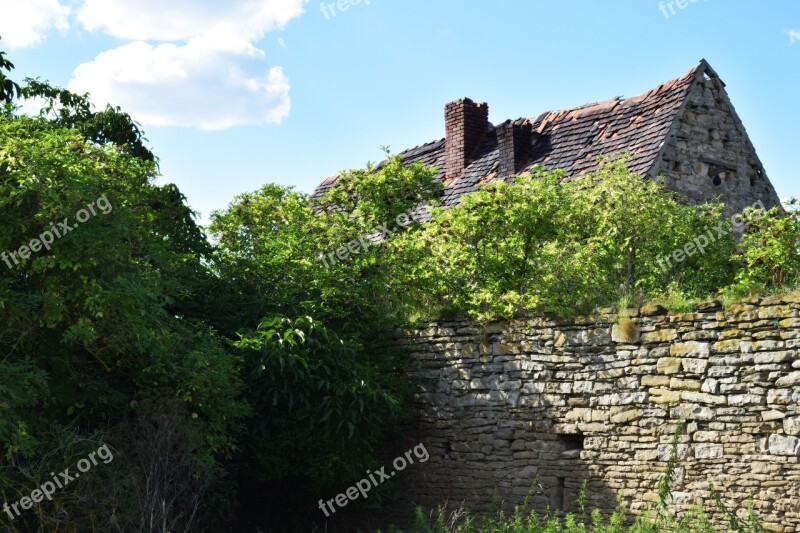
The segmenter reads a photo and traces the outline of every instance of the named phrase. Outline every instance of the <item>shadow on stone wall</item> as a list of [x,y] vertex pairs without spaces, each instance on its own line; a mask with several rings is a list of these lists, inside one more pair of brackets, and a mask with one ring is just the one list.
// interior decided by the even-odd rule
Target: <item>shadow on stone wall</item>
[[703,507],[720,526],[726,523],[709,489],[712,482],[730,509],[741,513],[752,502],[769,531],[800,532],[800,294],[750,299],[725,309],[717,302],[702,303],[694,313],[671,314],[656,305],[616,313],[608,309],[593,317],[566,319],[538,316],[503,322],[442,321],[399,336],[398,341],[418,364],[411,374],[422,383],[415,398],[418,417],[414,427],[402,431],[405,440],[386,445],[386,463],[421,441],[431,458],[404,471],[390,503],[369,516],[367,531],[390,523],[407,526],[413,518],[415,506],[459,508],[462,504],[475,513],[488,513],[526,502],[536,510],[576,511],[575,501],[582,482],[587,482],[587,508],[612,513],[620,497],[629,512],[639,513],[657,499],[657,481],[664,470],[677,422],[686,421],[678,449],[680,461],[673,486],[674,510],[684,512],[695,506]]

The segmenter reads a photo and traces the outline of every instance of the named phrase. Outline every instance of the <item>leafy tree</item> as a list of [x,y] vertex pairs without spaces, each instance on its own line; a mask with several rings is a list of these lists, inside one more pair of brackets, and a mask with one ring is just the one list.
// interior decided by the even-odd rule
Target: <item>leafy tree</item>
[[[588,218],[590,235],[587,245],[592,251],[590,259],[601,274],[602,284],[594,287],[595,304],[611,303],[620,298],[629,302],[641,301],[665,291],[674,282],[685,292],[693,295],[713,293],[731,281],[733,270],[730,258],[736,246],[730,221],[723,219],[723,204],[687,206],[678,194],[668,192],[661,180],[643,179],[629,172],[625,166],[628,156],[624,156],[606,160],[599,170],[569,184],[576,198],[576,216]],[[677,250],[688,250],[681,262],[668,259]],[[573,219],[569,217],[565,220],[569,226]]]
[[736,281],[728,291],[735,295],[781,290],[785,288],[796,288],[800,282],[800,214],[798,210],[798,201],[794,199],[789,202],[786,210],[778,206],[767,211],[748,207],[743,214],[743,221],[747,229],[744,234],[740,250],[736,257],[739,269],[736,275]]
[[[248,507],[269,514],[259,518],[262,524],[284,517],[286,507],[315,508],[321,488],[362,473],[372,460],[375,443],[393,432],[411,390],[404,374],[405,359],[390,346],[389,327],[399,319],[386,295],[393,290],[392,266],[398,259],[387,244],[404,233],[418,231],[421,224],[404,215],[433,198],[439,187],[434,181],[434,171],[419,165],[406,166],[395,156],[381,166],[343,173],[330,196],[313,200],[288,188],[272,185],[237,197],[227,210],[212,215],[211,234],[217,247],[212,264],[220,282],[217,287],[222,317],[210,320],[223,332],[239,331],[240,340],[235,343],[246,363],[247,398],[254,411],[241,438],[244,448],[240,463],[243,500],[267,491],[274,505],[266,509],[261,501]],[[350,244],[359,246],[345,257],[320,259]],[[385,236],[379,227],[392,228]]]
[[[226,210],[213,213],[210,231],[218,248],[214,262],[219,278],[227,282],[233,295],[226,301],[235,302],[233,313],[239,326],[255,328],[263,317],[281,315],[292,317],[313,316],[346,337],[368,338],[397,319],[387,301],[387,293],[393,290],[392,268],[398,260],[388,243],[405,233],[417,231],[422,227],[415,207],[432,202],[441,186],[434,181],[435,171],[419,164],[405,165],[399,157],[391,157],[382,167],[344,172],[329,195],[312,201],[308,196],[277,185],[267,185],[258,191],[238,196]],[[344,250],[347,256],[342,260],[335,254]]]
[[445,209],[434,209],[431,222],[419,232],[406,234],[396,243],[397,255],[406,259],[398,263],[397,274],[410,289],[410,296],[403,299],[411,315],[416,311],[428,319],[442,313],[461,313],[469,311],[482,315],[506,315],[522,308],[537,308],[547,300],[548,283],[554,283],[559,278],[558,265],[564,256],[559,244],[564,214],[570,211],[570,200],[559,183],[564,174],[539,171],[536,175],[518,178],[513,184],[500,181],[489,183],[483,190],[465,196],[457,207]]
[[[52,451],[60,446],[60,434],[70,426],[90,434],[133,416],[147,405],[177,398],[185,407],[182,423],[197,429],[199,441],[195,449],[207,463],[232,450],[231,430],[246,410],[239,397],[241,385],[239,360],[228,352],[223,341],[205,325],[181,316],[183,304],[202,283],[186,284],[186,271],[197,271],[207,244],[175,186],[155,186],[156,162],[136,157],[112,143],[100,144],[86,138],[79,129],[55,125],[48,118],[17,116],[10,109],[0,114],[0,278],[0,362],[3,372],[0,388],[9,395],[2,401],[4,453],[10,462],[0,475],[2,492],[25,490],[31,480],[19,477],[35,463],[48,472],[69,466]],[[82,511],[70,507],[70,515],[79,523]],[[134,477],[142,472],[116,467]]]
[[[262,500],[272,502],[264,510],[275,528],[286,508],[305,509],[314,516],[320,494],[336,491],[349,479],[360,480],[366,468],[375,466],[374,451],[405,412],[405,395],[411,391],[400,372],[400,359],[391,353],[383,353],[381,360],[368,357],[362,345],[341,339],[335,333],[309,317],[294,319],[275,317],[263,321],[256,330],[244,333],[236,344],[244,359],[248,381],[247,398],[257,416],[253,418],[242,441],[243,453],[242,461],[248,470],[241,473],[242,482]],[[299,522],[307,526],[307,515],[303,512]],[[297,516],[284,519],[298,522]]]
[[146,145],[146,139],[140,125],[118,107],[107,105],[102,111],[94,111],[88,94],[79,95],[38,80],[27,78],[23,86],[18,88],[18,94],[25,98],[34,98],[43,100],[42,114],[51,118],[50,124],[57,128],[73,128],[80,132],[84,138],[99,145],[112,144],[133,156],[148,161],[155,161],[155,156]]
[[0,104],[6,103],[10,103],[15,97],[20,95],[20,89],[19,85],[9,78],[7,73],[14,69],[14,64],[8,60],[6,53],[0,50]]
[[[729,224],[721,219],[722,205],[684,206],[675,195],[667,192],[659,181],[642,179],[626,170],[624,157],[606,161],[597,172],[565,182],[564,172],[539,170],[532,175],[518,177],[512,182],[491,182],[480,191],[464,196],[458,206],[433,211],[431,224],[396,241],[395,255],[404,258],[394,272],[413,295],[398,302],[410,317],[434,317],[444,314],[469,314],[480,317],[511,316],[523,309],[572,314],[623,301],[627,304],[661,294],[677,283],[689,294],[710,294],[731,281],[733,272],[730,257],[734,247]],[[662,264],[664,258],[720,225],[725,230],[703,250],[681,262]]]
[[41,113],[52,119],[47,123],[54,128],[73,128],[79,131],[85,139],[97,144],[112,144],[136,157],[150,161],[155,161],[155,156],[146,145],[146,139],[140,125],[118,107],[108,105],[102,111],[94,111],[88,94],[79,95],[36,79],[26,78],[22,86],[8,77],[14,66],[7,58],[7,54],[0,49],[0,104],[12,105],[16,99],[38,99],[44,102]]

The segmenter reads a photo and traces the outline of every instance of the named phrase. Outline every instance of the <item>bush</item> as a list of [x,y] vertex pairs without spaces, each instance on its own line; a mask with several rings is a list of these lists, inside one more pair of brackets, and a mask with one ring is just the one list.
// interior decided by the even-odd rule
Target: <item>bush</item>
[[[513,183],[491,182],[480,191],[464,196],[459,206],[433,210],[432,221],[419,232],[409,233],[393,243],[397,255],[405,260],[396,268],[408,316],[434,317],[451,314],[467,314],[481,318],[510,317],[524,309],[566,314],[587,313],[600,306],[640,301],[663,294],[677,284],[685,295],[706,295],[719,290],[734,279],[731,255],[735,247],[729,224],[722,220],[722,205],[685,206],[658,181],[641,179],[625,169],[625,158],[607,160],[598,171],[582,178],[564,182],[564,173],[541,170],[532,175],[518,177]],[[665,262],[664,258],[720,224],[729,232],[711,244],[704,254],[695,254],[680,263]]]

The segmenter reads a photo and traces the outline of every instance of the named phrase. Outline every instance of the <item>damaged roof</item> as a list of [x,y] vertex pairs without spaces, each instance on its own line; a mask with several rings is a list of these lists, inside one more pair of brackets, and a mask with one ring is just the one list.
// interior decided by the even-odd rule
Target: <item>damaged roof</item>
[[[551,169],[564,169],[569,177],[579,176],[597,169],[599,157],[613,155],[623,151],[632,154],[628,166],[631,171],[643,175],[648,173],[656,166],[663,146],[683,108],[694,82],[702,75],[718,78],[708,63],[704,60],[683,76],[665,83],[638,96],[627,98],[618,98],[560,111],[548,111],[534,118],[519,118],[513,124],[531,126],[533,130],[533,143],[527,159],[516,170],[517,174],[542,166]],[[456,205],[462,195],[478,190],[479,184],[499,178],[500,152],[498,148],[498,133],[500,126],[490,125],[484,140],[462,175],[445,183],[441,201],[444,206]],[[401,152],[401,156],[406,163],[417,162],[438,168],[437,181],[445,181],[445,138]],[[315,190],[311,197],[321,196],[335,184],[339,176],[332,176],[323,181]]]

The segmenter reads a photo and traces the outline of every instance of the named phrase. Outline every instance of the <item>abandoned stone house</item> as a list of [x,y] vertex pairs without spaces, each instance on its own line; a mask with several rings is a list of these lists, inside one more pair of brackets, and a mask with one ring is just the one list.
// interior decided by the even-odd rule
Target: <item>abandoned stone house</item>
[[[615,99],[562,111],[548,111],[535,118],[521,118],[493,126],[488,119],[488,103],[478,104],[467,98],[448,103],[445,108],[446,138],[401,152],[406,162],[418,161],[439,169],[437,179],[444,182],[442,202],[444,206],[454,205],[462,195],[477,190],[482,183],[497,179],[507,179],[538,166],[565,170],[571,178],[597,169],[599,156],[611,156],[626,151],[632,155],[628,168],[643,176],[663,175],[669,188],[681,194],[689,203],[724,202],[730,215],[760,200],[768,207],[779,205],[779,199],[727,94],[724,83],[706,61],[702,61],[684,76],[667,82],[639,96]],[[321,183],[314,192],[315,197],[327,192],[338,179],[334,175]]]
[[612,513],[622,500],[627,510],[638,515],[659,500],[658,482],[666,467],[679,421],[684,423],[673,477],[671,512],[702,508],[721,531],[731,531],[728,514],[715,502],[715,490],[728,510],[742,518],[752,505],[768,532],[800,532],[800,304],[800,294],[751,299],[724,309],[717,301],[704,303],[691,313],[670,313],[656,305],[626,310],[600,310],[595,316],[566,319],[538,315],[486,324],[467,320],[443,320],[398,335],[397,341],[422,368],[413,373],[423,384],[415,397],[417,421],[393,452],[422,441],[431,455],[426,464],[408,467],[385,522],[410,516],[415,505],[435,510],[441,505],[481,512],[525,503],[539,511],[579,511],[576,503],[582,484],[586,484],[587,508]]
[[[376,518],[375,527],[408,520],[417,504],[432,510],[443,504],[479,512],[525,502],[540,510],[574,511],[580,485],[587,483],[588,507],[613,512],[620,499],[629,501],[628,509],[639,513],[658,500],[657,483],[670,455],[672,439],[679,421],[686,422],[676,450],[679,462],[673,477],[674,508],[685,511],[699,504],[723,532],[729,519],[716,505],[711,482],[732,511],[741,514],[752,503],[770,532],[800,532],[800,294],[751,299],[725,309],[717,302],[702,303],[694,312],[672,314],[656,305],[627,310],[600,309],[595,316],[569,319],[535,315],[508,321],[484,323],[466,320],[439,320],[414,331],[398,332],[396,341],[418,365],[412,373],[423,383],[414,398],[418,416],[403,442],[385,453],[387,462],[414,443],[424,443],[430,454],[429,462],[407,468],[389,511]],[[630,169],[644,177],[663,175],[668,186],[692,203],[722,200],[732,214],[760,200],[769,208],[780,202],[726,93],[724,84],[706,61],[686,74],[641,95],[490,125],[487,106],[464,98],[446,105],[446,138],[403,152],[403,159],[435,166],[444,185],[442,204],[453,205],[488,180],[509,178],[535,166],[565,169],[572,178],[597,168],[599,156],[631,152]],[[329,178],[314,191],[317,196],[335,186],[336,178]]]

